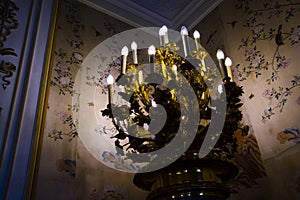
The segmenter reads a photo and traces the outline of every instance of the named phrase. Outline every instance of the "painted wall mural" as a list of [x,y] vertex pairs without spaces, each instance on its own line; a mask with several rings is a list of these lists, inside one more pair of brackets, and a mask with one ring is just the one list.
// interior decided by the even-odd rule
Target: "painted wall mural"
[[279,140],[281,144],[285,144],[283,143],[290,141],[295,143],[298,144],[300,143],[300,129],[296,127],[291,127],[293,128],[288,128],[278,133],[277,139]]
[[[229,1],[225,0],[210,14],[193,29],[201,31],[201,43],[212,55],[219,48],[223,49],[227,56],[232,57],[234,78],[244,89],[245,93],[243,97],[244,108],[243,112],[246,123],[250,126],[250,130],[256,137],[263,158],[267,176],[266,180],[259,180],[259,187],[240,192],[240,196],[233,195],[231,199],[240,199],[241,195],[245,199],[276,199],[289,197],[289,199],[299,199],[300,194],[297,189],[297,181],[299,165],[296,161],[300,154],[299,147],[300,89],[300,70],[299,66],[300,38],[299,20],[300,14],[300,0],[239,0]],[[209,40],[211,35],[214,40]]]
[[[289,1],[279,0],[266,0],[262,1],[252,0],[235,0],[235,1],[223,3],[194,28],[202,31],[201,37],[202,45],[212,54],[219,48],[223,49],[233,61],[233,72],[235,80],[244,88],[245,93],[243,101],[244,103],[244,116],[257,138],[262,154],[265,159],[270,158],[291,147],[296,144],[291,142],[281,143],[277,139],[277,133],[290,127],[299,127],[300,107],[300,81],[299,58],[298,53],[300,49],[300,26],[299,22],[300,12],[300,0],[294,0]],[[209,40],[211,33],[215,33],[213,42],[205,43]],[[210,25],[213,20],[214,26]],[[221,12],[222,9],[227,12]]]
[[[250,34],[242,38],[239,47],[244,53],[244,64],[237,64],[236,69],[236,74],[239,81],[245,81],[251,74],[255,74],[255,78],[259,78],[265,70],[269,75],[264,79],[269,86],[261,95],[271,102],[272,100],[271,106],[264,110],[262,116],[262,121],[265,121],[269,119],[278,112],[282,112],[290,96],[300,85],[300,75],[296,74],[290,79],[290,83],[276,87],[273,83],[279,80],[282,73],[289,68],[292,61],[288,54],[284,51],[281,50],[286,46],[293,48],[293,46],[298,45],[299,47],[300,35],[300,24],[288,25],[292,18],[297,18],[300,12],[300,3],[293,1],[265,1],[261,8],[254,9],[250,9],[249,5],[251,1],[239,1],[235,4],[236,8],[241,10],[246,13],[248,18],[244,23],[243,26],[248,29]],[[272,47],[273,51],[272,57],[266,54],[257,46],[262,41],[270,41],[270,47]],[[267,22],[271,19],[280,19],[280,24],[271,25]]]
[[[80,88],[75,86],[76,78],[81,69],[80,67],[83,61],[91,50],[105,39],[117,33],[131,28],[132,27],[83,4],[76,1],[65,0],[60,3],[56,37],[55,48],[53,53],[52,72],[47,110],[47,114],[45,125],[42,154],[35,198],[38,199],[104,199],[131,199],[135,196],[144,198],[147,193],[128,185],[132,183],[132,174],[122,173],[116,171],[105,166],[91,156],[82,143],[79,137],[78,126],[80,122],[76,117],[81,110],[83,106],[79,104]],[[115,56],[107,57],[98,53],[99,65],[95,74],[93,69],[87,68],[84,75],[86,85],[92,87],[97,87],[97,91],[106,97],[107,93],[106,84],[106,77],[114,70],[120,71],[119,49],[113,51]],[[129,169],[135,167],[123,161],[118,154],[109,151],[99,152],[99,156],[105,162],[110,163],[119,169],[124,168]],[[92,128],[90,132],[80,134],[86,134],[109,135],[114,130],[101,124]],[[98,106],[92,98],[86,105],[94,110]],[[101,66],[101,62],[109,61],[111,65],[105,66]]]

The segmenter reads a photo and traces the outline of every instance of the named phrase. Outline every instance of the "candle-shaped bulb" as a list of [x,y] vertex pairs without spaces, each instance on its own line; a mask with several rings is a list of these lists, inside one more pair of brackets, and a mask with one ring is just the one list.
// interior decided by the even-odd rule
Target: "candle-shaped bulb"
[[162,47],[163,47],[165,43],[164,44],[165,30],[161,27],[159,30],[160,45]]
[[137,57],[137,45],[135,41],[134,40],[131,44],[131,48],[133,52],[133,62],[134,64],[138,64]]
[[188,31],[186,27],[184,26],[182,26],[181,31],[181,35],[188,35]]
[[234,81],[233,78],[232,69],[231,71],[232,62],[230,58],[228,57],[226,57],[225,61],[225,65],[227,70],[227,74],[230,79],[229,81]]
[[121,71],[122,74],[125,74],[126,72],[126,65],[128,53],[128,48],[129,47],[125,46],[121,49],[122,60]]
[[165,31],[163,27],[162,26],[159,30],[159,36],[164,36],[165,35]]
[[121,51],[121,55],[123,56],[127,56],[128,54],[128,47],[126,46],[124,46]]
[[194,39],[199,39],[200,38],[200,34],[196,29],[193,34]]
[[168,28],[164,25],[165,26],[162,26],[161,30],[163,31],[161,32],[165,34],[163,34],[164,36],[164,44],[168,44],[169,43],[168,36]]
[[189,49],[188,36],[188,31],[186,27],[184,26],[182,26],[181,31],[181,33],[183,45],[184,56],[187,57],[189,53]]
[[200,40],[199,42],[200,38],[200,34],[196,29],[193,34],[194,39],[195,41],[196,51],[199,51],[199,46]]
[[150,66],[150,73],[154,73],[155,69],[154,62],[155,64],[155,56],[154,56],[156,52],[156,50],[154,46],[155,45],[151,45],[148,49],[149,60]]
[[177,65],[173,65],[172,68],[172,70],[175,76],[176,81],[177,79]]
[[172,68],[173,71],[177,71],[177,65],[173,65]]
[[107,78],[107,83],[108,85],[112,85],[114,83],[114,79],[112,75],[109,75]]
[[224,59],[224,54],[222,50],[218,49],[216,54],[217,58],[218,59],[220,59],[218,60]]
[[155,55],[156,50],[154,46],[155,45],[151,45],[148,49],[148,55]]
[[114,83],[114,79],[112,75],[110,75],[107,77],[108,91],[108,96],[109,104],[112,104],[113,98],[113,88],[112,84]]
[[230,67],[232,64],[232,62],[230,58],[228,57],[226,57],[225,62],[225,66]]
[[137,44],[134,40],[131,44],[131,48],[132,50],[136,50],[137,48]]
[[151,103],[152,107],[157,107],[157,102],[156,104],[155,100],[151,99]]
[[168,30],[168,29],[164,24],[161,28],[162,32],[165,34]]

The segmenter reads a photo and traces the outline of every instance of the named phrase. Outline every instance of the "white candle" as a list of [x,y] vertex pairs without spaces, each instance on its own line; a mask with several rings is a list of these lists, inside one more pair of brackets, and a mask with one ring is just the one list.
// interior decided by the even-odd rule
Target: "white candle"
[[138,64],[137,57],[137,45],[135,41],[134,40],[131,44],[131,48],[133,52],[133,62],[134,64]]
[[177,67],[178,66],[174,65],[172,66],[172,70],[175,76],[176,81],[177,79]]
[[156,50],[154,46],[155,45],[151,45],[148,49],[149,60],[150,68],[150,73],[154,73],[155,69],[154,68],[155,58],[155,54]]
[[195,31],[194,31],[193,35],[195,42],[196,47],[196,51],[200,50],[199,49],[199,45],[200,41],[199,42],[200,38],[200,34],[197,30]]
[[127,46],[124,46],[121,51],[122,58],[121,73],[124,74],[126,73],[126,65],[128,53],[128,49]]
[[225,57],[223,51],[220,49],[218,49],[216,55],[218,60],[224,59]]
[[162,48],[165,44],[164,40],[165,34],[165,30],[162,28],[160,28],[159,31],[160,45]]
[[152,107],[157,107],[157,104],[154,99],[151,99],[151,103]]
[[223,51],[219,49],[217,51],[216,57],[217,56],[218,61],[219,59],[219,66],[222,77],[222,78],[226,78],[227,76],[227,70],[225,65],[224,64],[224,56],[225,58]]
[[188,41],[187,39],[188,35],[188,31],[186,27],[184,26],[182,26],[181,31],[182,40],[183,44],[184,56],[187,57],[188,55],[188,50],[189,52],[188,45]]
[[109,104],[112,104],[113,98],[113,87],[114,79],[112,75],[109,75],[107,78],[108,90],[108,94]]
[[232,62],[230,58],[228,57],[226,57],[225,61],[225,65],[227,69],[227,73],[229,78],[230,78],[231,81],[233,81],[233,77],[231,68],[232,64]]
[[140,86],[144,81],[143,75],[143,71],[141,69],[138,73],[138,82]]
[[168,28],[164,25],[165,26],[161,26],[163,27],[161,28],[164,33],[164,44],[168,44],[169,43],[168,36]]

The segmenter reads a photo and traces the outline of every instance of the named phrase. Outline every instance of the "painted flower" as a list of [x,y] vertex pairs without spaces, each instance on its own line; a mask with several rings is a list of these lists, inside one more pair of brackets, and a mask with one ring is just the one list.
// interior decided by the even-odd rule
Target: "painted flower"
[[271,99],[271,90],[269,89],[267,89],[263,92],[262,96],[268,99]]
[[108,151],[104,151],[102,154],[103,160],[105,162],[109,162],[113,163],[117,161],[119,159],[117,158],[116,157],[113,153]]
[[289,67],[289,65],[291,62],[291,60],[289,59],[282,61],[281,66],[282,64],[281,68],[285,69],[288,65]]
[[254,33],[257,34],[263,31],[264,29],[264,24],[258,24],[258,26],[257,24],[253,30]]
[[281,142],[279,143],[283,144],[287,141],[292,141],[297,144],[299,144],[300,142],[300,129],[296,127],[291,127],[293,128],[288,128],[283,131],[282,131],[277,134],[277,139]]
[[61,77],[60,79],[60,83],[64,85],[66,85],[70,82],[70,78],[68,77]]
[[132,161],[127,160],[123,160],[120,155],[112,152],[106,151],[105,150],[102,154],[103,160],[104,162],[108,162],[113,163],[115,168],[121,170],[136,172],[137,171],[140,169],[139,166],[136,165],[131,162]]
[[58,62],[55,67],[57,69],[63,71],[67,71],[68,69],[68,67],[66,65],[59,62]]
[[253,48],[251,49],[249,49],[245,51],[245,55],[246,59],[248,59],[253,56],[256,52],[257,51]]
[[74,51],[73,56],[74,58],[80,61],[84,60],[83,59],[83,57],[81,53],[75,52]]
[[63,171],[69,173],[70,176],[75,177],[76,173],[76,161],[74,160],[64,159],[60,159],[56,161],[56,166],[58,171],[61,172]]
[[252,66],[255,68],[258,68],[260,66],[261,58],[258,56],[257,56],[252,60],[251,64],[252,62]]
[[295,42],[298,42],[300,39],[300,27],[298,27],[294,29],[291,36],[291,40]]
[[68,114],[65,112],[60,112],[57,114],[60,120],[64,122],[68,117]]
[[58,130],[54,129],[52,129],[49,133],[49,135],[53,135],[59,132]]
[[300,105],[300,96],[299,96],[296,101],[297,104]]

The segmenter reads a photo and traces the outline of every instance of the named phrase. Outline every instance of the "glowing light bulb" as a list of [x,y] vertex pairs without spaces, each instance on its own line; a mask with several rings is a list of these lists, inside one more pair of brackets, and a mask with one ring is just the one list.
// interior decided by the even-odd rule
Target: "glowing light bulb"
[[231,66],[232,66],[232,62],[230,58],[228,57],[226,57],[225,62],[225,66],[228,66],[226,67]]
[[134,40],[131,44],[131,48],[133,52],[133,62],[134,64],[138,64],[137,57],[137,45],[135,41]]
[[220,59],[224,59],[224,54],[222,50],[218,49],[216,55],[218,60],[219,59],[220,61]]
[[152,107],[157,107],[157,103],[152,99],[151,102]]
[[173,65],[172,68],[173,71],[177,71],[177,65]]
[[109,75],[107,78],[107,83],[108,85],[112,85],[114,83],[114,79],[112,75]]
[[231,71],[232,62],[230,58],[228,57],[226,57],[225,61],[225,65],[227,70],[227,74],[230,79],[230,81],[234,81],[233,78],[232,69]]
[[154,46],[155,45],[151,45],[148,49],[148,54],[151,55],[155,55],[156,50]]
[[165,25],[163,26],[162,26],[161,30],[163,34],[164,38],[164,44],[168,44],[169,42],[168,37],[168,32],[167,34],[168,30],[168,29]]
[[193,34],[193,36],[196,40],[196,38],[199,39],[200,38],[200,34],[196,29]]
[[134,40],[131,44],[131,48],[132,50],[136,50],[137,48],[137,44]]
[[128,47],[126,46],[124,46],[121,51],[121,55],[124,56],[124,55],[127,56],[128,54]]
[[182,26],[181,31],[181,35],[188,35],[188,31],[186,27],[184,26]]
[[164,24],[161,28],[161,29],[164,33],[164,35],[167,31],[168,33],[168,29]]
[[159,31],[159,35],[161,36],[165,35],[165,30],[162,28],[160,28]]

